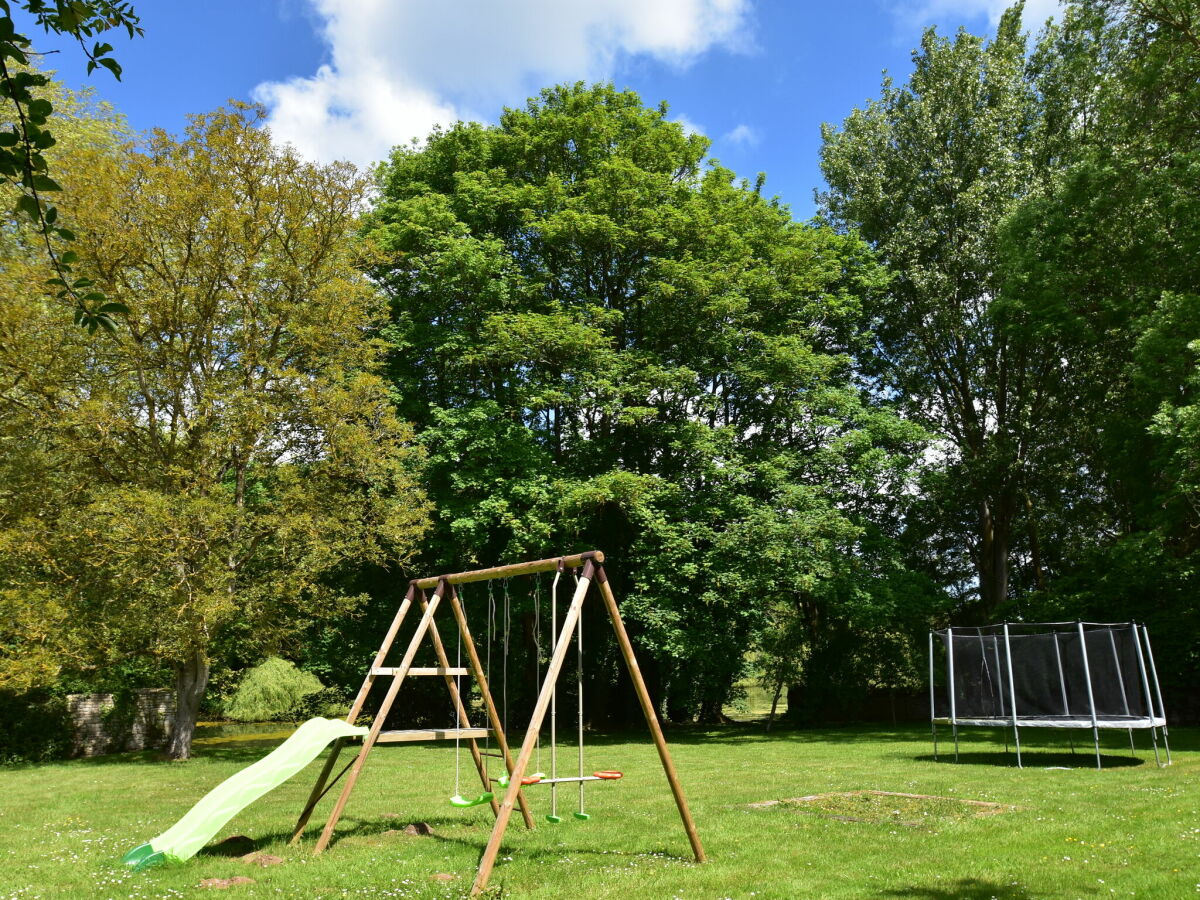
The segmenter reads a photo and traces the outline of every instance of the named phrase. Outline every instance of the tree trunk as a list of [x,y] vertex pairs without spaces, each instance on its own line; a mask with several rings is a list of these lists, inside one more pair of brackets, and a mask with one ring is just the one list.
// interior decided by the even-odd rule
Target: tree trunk
[[184,760],[190,757],[191,746],[200,706],[206,688],[209,675],[209,662],[201,651],[193,651],[188,658],[176,666],[176,710],[173,728],[167,747],[167,754],[171,759]]
[[1028,524],[1031,555],[1031,561],[1034,572],[1034,584],[1038,590],[1044,590],[1045,586],[1044,572],[1041,559],[1039,535],[1036,514],[1029,494],[1025,492],[1024,497],[1025,510]]
[[1008,598],[1008,575],[1009,532],[1011,525],[1011,505],[1006,497],[999,497],[994,505],[986,501],[981,505],[980,540],[977,557],[977,569],[982,616],[988,619]]
[[766,732],[770,731],[776,716],[779,702],[784,688],[785,680],[782,673],[777,680],[770,711],[766,726]]

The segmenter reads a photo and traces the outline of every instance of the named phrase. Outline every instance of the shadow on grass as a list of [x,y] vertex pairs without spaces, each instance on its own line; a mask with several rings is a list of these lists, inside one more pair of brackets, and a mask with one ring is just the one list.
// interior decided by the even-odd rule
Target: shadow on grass
[[[744,743],[826,743],[843,744],[885,742],[929,742],[929,726],[888,726],[876,723],[798,728],[776,726],[768,733],[763,725],[752,723],[737,723],[730,725],[711,726],[693,725],[668,727],[664,732],[669,743],[684,746],[701,744]],[[588,743],[633,743],[649,740],[646,730],[629,729],[588,736]]]
[[[728,726],[676,725],[666,728],[668,744],[681,747],[768,744],[817,744],[846,745],[880,743],[932,745],[928,725],[917,723],[892,726],[877,723],[803,728],[777,726],[768,732],[758,723],[736,723]],[[283,742],[283,738],[241,737],[231,736],[216,742],[198,741],[193,748],[193,758],[247,765],[265,756]],[[94,766],[137,764],[142,765],[175,765],[159,751],[140,751],[74,760],[70,764]],[[643,727],[589,733],[586,739],[589,746],[601,747],[649,743],[651,738]],[[1004,754],[998,749],[999,740],[982,740],[972,737],[963,739],[968,746],[996,746],[996,750],[980,751],[968,749],[960,753],[960,759],[973,764],[1004,764]],[[1153,748],[1139,744],[1137,758],[1118,755],[1121,751],[1114,747],[1102,748],[1102,765],[1115,767],[1153,764]],[[1037,763],[1043,765],[1088,766],[1091,746],[1079,743],[1074,761],[1061,743],[1053,746],[1054,761]],[[1170,739],[1172,750],[1183,752],[1200,750],[1200,728],[1172,728]],[[1024,754],[1041,757],[1049,747],[1044,743],[1023,748]],[[941,735],[941,758],[952,757],[948,736]],[[15,769],[37,767],[45,763],[30,763],[7,766]],[[929,754],[910,758],[923,761],[933,759]],[[910,751],[902,751],[898,756],[905,757]],[[352,742],[345,750],[356,747]],[[1048,744],[1054,738],[1043,738]]]
[[1003,884],[975,879],[961,879],[946,885],[922,885],[885,891],[880,895],[888,897],[923,898],[927,900],[1031,900],[1032,896],[1023,888],[1017,885]]
[[[432,828],[429,835],[395,834],[397,838],[412,842],[427,841],[463,847],[482,855],[493,827],[490,821],[474,823],[451,817],[438,817],[410,820],[399,818],[360,820],[343,817],[329,846],[330,852],[347,839],[379,837],[390,837],[392,832],[403,832],[404,826],[418,820]],[[521,824],[519,816],[515,816],[500,848],[500,858],[515,853],[534,859],[558,859],[571,855],[616,859],[655,858],[673,862],[691,863],[695,860],[689,855],[682,855],[665,847],[651,847],[635,851],[557,842],[551,847],[530,847],[521,842],[522,836],[529,833]],[[290,832],[275,832],[262,836],[254,842],[257,850],[279,840],[285,842],[291,838]],[[471,828],[474,833],[467,835],[452,835],[437,831],[443,827],[456,829]],[[310,834],[306,831],[306,837],[314,839],[320,828]],[[311,840],[304,843],[311,846]],[[215,850],[215,846],[205,850]]]
[[[1067,752],[1022,749],[1022,767],[1029,769],[1061,768],[1072,769],[1095,769],[1096,758],[1093,753],[1080,752],[1073,755]],[[1016,756],[1014,752],[961,750],[956,761],[953,752],[941,752],[936,760],[932,753],[913,757],[914,761],[951,765],[998,766],[1016,767]],[[1146,765],[1147,759],[1106,754],[1102,752],[1100,758],[1103,769],[1131,768]],[[1153,758],[1148,762],[1153,767]]]

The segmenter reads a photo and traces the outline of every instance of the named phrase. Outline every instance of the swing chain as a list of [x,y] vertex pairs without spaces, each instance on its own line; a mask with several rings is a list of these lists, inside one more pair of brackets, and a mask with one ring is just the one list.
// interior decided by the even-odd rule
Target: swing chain
[[[462,699],[461,690],[461,677],[456,671],[455,678],[455,783],[454,796],[461,796],[460,787],[461,747],[460,748]],[[461,669],[462,647],[462,631],[460,626],[457,637],[456,669]]]

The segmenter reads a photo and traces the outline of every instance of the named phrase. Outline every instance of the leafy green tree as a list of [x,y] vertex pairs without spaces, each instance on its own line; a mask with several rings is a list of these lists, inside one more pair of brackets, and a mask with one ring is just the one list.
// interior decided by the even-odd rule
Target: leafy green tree
[[0,99],[6,102],[11,117],[9,130],[0,132],[0,184],[16,187],[15,211],[35,227],[54,272],[48,282],[58,299],[75,305],[75,320],[90,331],[115,329],[114,315],[128,311],[122,303],[104,297],[87,277],[72,274],[72,259],[69,253],[60,253],[56,241],[72,241],[75,234],[60,221],[57,210],[46,197],[62,188],[51,175],[45,151],[57,142],[49,124],[54,110],[53,100],[46,95],[49,77],[32,67],[37,59],[30,38],[17,30],[13,15],[14,6],[30,15],[35,25],[50,33],[74,37],[86,58],[88,74],[103,66],[119,80],[122,72],[109,43],[91,40],[114,29],[124,29],[130,38],[143,33],[133,6],[120,0],[51,0],[0,0]]
[[[862,534],[879,527],[890,491],[903,482],[918,430],[867,404],[854,378],[854,357],[864,348],[860,314],[865,296],[882,289],[881,273],[858,238],[792,221],[787,208],[704,157],[709,143],[611,84],[549,88],[522,109],[506,109],[495,128],[465,123],[432,134],[425,145],[398,148],[380,174],[380,196],[366,229],[388,258],[372,270],[392,301],[390,374],[403,418],[416,422],[429,453],[430,490],[439,512],[429,551],[430,567],[516,558],[596,545],[613,557],[612,574],[644,650],[643,666],[673,718],[716,718],[767,618],[767,595],[794,597],[843,570],[836,561],[859,554]],[[622,715],[627,707],[607,704],[614,678],[604,671],[589,691],[595,716]],[[591,642],[598,658],[612,650]]]
[[1186,708],[1200,670],[1200,645],[1194,637],[1194,598],[1200,566],[1200,501],[1196,474],[1200,469],[1198,349],[1200,345],[1200,284],[1192,261],[1200,250],[1200,145],[1194,117],[1200,102],[1200,5],[1192,0],[1087,1],[1069,3],[1061,27],[1048,34],[1038,53],[1039,82],[1054,114],[1066,124],[1070,140],[1045,188],[1020,203],[1003,231],[1008,287],[1046,326],[1072,332],[1063,356],[1074,416],[1061,424],[1055,454],[1069,463],[1071,489],[1064,499],[1061,535],[1052,543],[1049,564],[1061,577],[1037,606],[1089,617],[1139,618],[1155,630],[1165,688]]
[[[1042,466],[1044,445],[1053,442],[1055,423],[1070,412],[1063,396],[1063,333],[1037,325],[1005,292],[999,229],[1014,207],[1046,178],[1063,139],[1062,130],[1044,116],[1033,62],[1027,57],[1019,4],[1006,13],[990,41],[961,31],[951,40],[929,28],[913,57],[914,69],[904,87],[885,79],[880,97],[850,115],[839,128],[825,125],[821,167],[830,187],[823,197],[824,213],[837,227],[860,234],[875,248],[894,276],[887,291],[866,298],[876,342],[862,358],[863,367],[904,413],[940,436],[936,454],[947,473],[944,493],[925,495],[931,538],[961,549],[973,568],[978,615],[989,616],[1009,598],[1012,559],[1019,548],[1038,545],[1029,494],[1048,478]],[[1020,537],[1022,524],[1031,530],[1028,545]]]
[[239,631],[265,655],[316,618],[341,615],[361,598],[339,592],[330,576],[362,562],[401,562],[413,552],[429,510],[418,482],[420,457],[409,426],[398,420],[377,369],[384,345],[373,335],[386,308],[359,268],[373,251],[354,235],[368,186],[349,165],[313,166],[272,145],[256,108],[238,107],[193,118],[183,139],[158,132],[140,149],[83,142],[62,165],[65,207],[76,224],[77,263],[109,298],[138,298],[125,330],[101,343],[58,319],[52,306],[37,299],[38,260],[18,241],[7,248],[27,280],[5,282],[7,308],[0,361],[0,408],[6,463],[15,477],[0,509],[4,620],[1,641],[17,660],[32,654],[59,667],[93,665],[139,653],[160,660],[175,670],[178,712],[168,752],[186,758],[214,649],[230,630]]

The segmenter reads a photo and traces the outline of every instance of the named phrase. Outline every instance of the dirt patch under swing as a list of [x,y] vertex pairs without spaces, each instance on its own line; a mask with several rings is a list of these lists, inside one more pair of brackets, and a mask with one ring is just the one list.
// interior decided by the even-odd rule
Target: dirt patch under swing
[[907,827],[922,827],[934,824],[983,817],[1013,811],[1014,806],[996,802],[873,790],[843,791],[779,800],[771,800],[748,804],[753,809],[784,807],[800,812],[840,821],[879,824],[895,824]]

